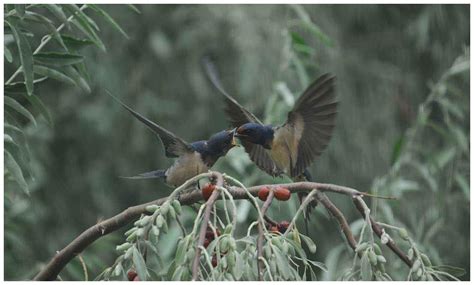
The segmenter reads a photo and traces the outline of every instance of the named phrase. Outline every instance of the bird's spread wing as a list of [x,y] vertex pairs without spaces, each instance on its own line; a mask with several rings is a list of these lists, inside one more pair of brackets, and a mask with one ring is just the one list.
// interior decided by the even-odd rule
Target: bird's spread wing
[[107,93],[111,96],[127,110],[136,118],[150,128],[153,132],[157,134],[162,142],[165,148],[165,155],[168,157],[177,157],[185,153],[192,152],[194,151],[190,144],[183,140],[164,128],[151,121],[145,117],[135,111],[126,105],[113,95],[107,90]]
[[323,152],[330,140],[335,123],[338,102],[336,100],[334,92],[334,85],[335,77],[326,73],[313,82],[304,92],[297,101],[292,111],[288,112],[288,118],[286,122],[282,127],[290,129],[299,128],[292,133],[299,134],[295,147],[296,157],[292,161],[290,168],[290,175],[294,177],[303,173],[306,168]]
[[[233,127],[239,127],[244,124],[252,122],[264,125],[256,116],[242,106],[231,96],[223,88],[218,76],[215,66],[209,58],[205,57],[203,60],[203,64],[207,75],[214,86],[225,98],[225,105],[226,103],[225,112]],[[261,169],[273,176],[281,175],[281,171],[277,167],[268,152],[262,146],[242,141],[242,144],[249,155],[251,160]]]

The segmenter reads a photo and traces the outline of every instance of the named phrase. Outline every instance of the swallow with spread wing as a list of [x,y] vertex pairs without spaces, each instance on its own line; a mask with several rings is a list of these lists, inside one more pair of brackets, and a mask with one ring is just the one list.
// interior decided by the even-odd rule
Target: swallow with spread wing
[[[326,73],[314,81],[310,85],[297,100],[293,108],[288,114],[286,122],[280,126],[265,125],[253,114],[242,106],[224,90],[220,82],[214,64],[206,57],[203,63],[207,74],[212,83],[224,97],[226,106],[225,111],[232,125],[236,128],[235,137],[239,138],[250,158],[258,167],[273,176],[287,175],[294,180],[311,180],[307,169],[310,165],[324,150],[330,141],[335,124],[338,103],[335,98],[334,89],[335,77]],[[306,193],[299,193],[300,202],[304,197]]]
[[107,91],[110,95],[137,119],[158,135],[159,138],[162,142],[165,149],[165,155],[170,158],[176,158],[174,164],[166,170],[157,170],[144,173],[131,177],[125,177],[123,178],[136,179],[163,178],[167,184],[176,187],[182,184],[189,179],[197,175],[208,171],[220,157],[225,156],[230,149],[235,146],[234,130],[227,130],[221,131],[211,136],[208,140],[204,140],[188,143],[164,128],[155,123],[133,110]]

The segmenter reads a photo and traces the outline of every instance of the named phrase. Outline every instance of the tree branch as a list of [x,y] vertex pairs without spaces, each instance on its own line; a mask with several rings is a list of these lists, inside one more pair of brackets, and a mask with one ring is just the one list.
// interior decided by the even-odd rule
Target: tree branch
[[[412,262],[404,252],[390,239],[386,245],[408,266],[411,268],[413,264]],[[367,207],[362,199],[358,199],[354,196],[353,201],[357,209],[361,214],[365,219],[365,208]],[[370,216],[370,220],[372,227],[372,229],[376,235],[380,238],[384,232],[382,227],[371,217]]]
[[[263,259],[263,246],[264,230],[264,226],[265,228],[264,222],[259,219],[258,224],[258,230],[259,234],[257,240],[257,253],[258,265],[257,267],[258,271],[258,275],[259,281],[263,281],[263,266],[264,268]],[[265,214],[267,210],[271,204],[274,196],[274,193],[272,189],[269,193],[267,198],[262,207],[261,211],[263,216],[265,217]]]
[[217,179],[216,188],[211,195],[206,203],[206,207],[200,229],[198,241],[196,245],[195,256],[193,261],[192,270],[192,280],[194,281],[198,278],[199,265],[199,261],[201,253],[201,247],[204,243],[207,227],[208,229],[208,224],[213,206],[219,196],[220,192],[218,188],[222,187],[223,183],[223,178],[221,174],[217,174]]
[[348,243],[353,250],[355,250],[357,243],[350,229],[350,227],[347,221],[342,213],[329,199],[326,194],[323,193],[318,191],[315,196],[318,201],[324,206],[337,221],[341,229],[341,230],[345,236]]
[[[62,269],[76,256],[96,240],[125,226],[146,212],[146,207],[150,205],[162,205],[169,197],[165,197],[147,203],[127,208],[126,210],[87,229],[54,256],[50,262],[34,277],[34,280],[55,280]],[[253,196],[257,196],[259,189],[264,186],[271,187],[281,186],[287,188],[293,193],[310,191],[314,189],[351,196],[364,196],[364,193],[351,188],[337,185],[311,182],[298,182],[292,183],[269,185],[261,185],[248,188],[248,190]],[[180,195],[179,200],[182,205],[190,205],[203,200],[201,191],[193,191],[193,192]],[[249,199],[244,189],[237,187],[231,187],[228,192],[236,199]],[[212,176],[214,172],[205,175],[201,174],[200,177]],[[195,180],[193,178],[188,181]]]

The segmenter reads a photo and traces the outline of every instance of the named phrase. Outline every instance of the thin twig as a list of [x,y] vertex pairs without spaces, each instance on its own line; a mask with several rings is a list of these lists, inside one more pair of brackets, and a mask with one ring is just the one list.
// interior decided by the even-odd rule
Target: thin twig
[[328,211],[337,221],[341,229],[341,230],[345,236],[347,241],[351,248],[355,250],[357,243],[350,229],[350,227],[347,221],[342,213],[329,199],[326,194],[323,193],[318,191],[315,195],[317,200],[325,207]]
[[319,191],[315,189],[313,189],[307,196],[302,203],[294,216],[288,227],[283,235],[286,237],[291,230],[295,225],[296,221],[300,214],[302,212],[306,209],[307,205],[313,200],[311,198]]
[[220,193],[219,189],[223,184],[223,178],[221,174],[216,174],[217,178],[216,189],[211,195],[206,203],[206,207],[200,229],[198,241],[196,245],[196,251],[192,267],[192,279],[193,281],[197,280],[199,269],[199,261],[201,254],[201,249],[204,243],[207,227],[208,229],[208,224],[213,206],[217,199]]
[[[395,244],[393,240],[390,239],[386,245],[407,265],[411,268],[413,263],[412,262],[404,252]],[[383,228],[371,217],[369,217],[370,219],[373,232],[380,238],[382,236],[383,232]],[[364,208],[364,206],[365,202],[361,199],[361,200],[354,198],[353,197],[353,201],[356,207],[363,217],[365,217],[365,210],[366,204]]]
[[[258,224],[258,232],[259,232],[257,240],[257,244],[258,270],[258,275],[259,281],[263,281],[263,271],[264,263],[262,262],[263,256],[263,248],[264,228],[265,226],[263,221],[259,220],[261,221]],[[261,209],[262,214],[264,217],[267,210],[271,204],[274,196],[274,192],[270,190],[268,196]]]

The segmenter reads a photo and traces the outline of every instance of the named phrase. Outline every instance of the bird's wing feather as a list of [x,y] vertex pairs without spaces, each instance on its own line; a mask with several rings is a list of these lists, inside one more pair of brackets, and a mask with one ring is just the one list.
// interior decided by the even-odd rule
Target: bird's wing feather
[[177,157],[185,153],[189,153],[194,151],[190,144],[175,135],[169,131],[148,119],[132,109],[118,99],[107,90],[107,93],[111,96],[127,110],[136,118],[143,123],[155,133],[158,135],[163,144],[165,148],[165,155],[168,157]]
[[304,92],[297,101],[292,111],[289,112],[287,120],[283,127],[291,128],[295,126],[303,126],[301,137],[297,145],[297,159],[290,168],[290,175],[294,177],[303,173],[306,168],[323,152],[330,140],[335,123],[338,102],[336,100],[334,92],[334,85],[335,77],[326,73],[313,82]]
[[[253,114],[242,106],[231,96],[224,89],[220,81],[214,64],[206,56],[203,61],[206,73],[211,82],[214,86],[225,98],[225,105],[226,103],[225,111],[233,127],[239,127],[244,124],[252,122],[263,125],[263,123]],[[242,144],[249,155],[251,160],[261,169],[273,176],[281,175],[281,171],[277,167],[271,157],[263,147],[259,145],[245,142],[243,140]]]

